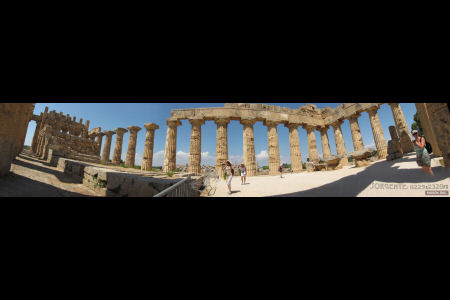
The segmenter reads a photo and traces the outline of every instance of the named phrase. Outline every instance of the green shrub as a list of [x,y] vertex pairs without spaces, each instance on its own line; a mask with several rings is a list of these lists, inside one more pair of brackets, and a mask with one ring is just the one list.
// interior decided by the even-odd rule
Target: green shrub
[[348,162],[353,162],[353,157],[348,157]]
[[140,170],[141,168],[141,166],[139,166],[135,165],[134,168],[135,169],[136,169]]
[[173,170],[172,172],[167,172],[167,176],[172,177],[174,174]]
[[263,166],[263,170],[268,170],[270,168],[267,166]]

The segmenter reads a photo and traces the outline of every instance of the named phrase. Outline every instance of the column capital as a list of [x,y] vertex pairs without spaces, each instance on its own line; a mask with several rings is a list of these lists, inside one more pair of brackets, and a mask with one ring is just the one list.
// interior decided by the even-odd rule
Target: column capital
[[188,119],[189,123],[192,125],[201,125],[205,124],[205,120],[203,118],[201,119]]
[[182,123],[177,119],[169,119],[169,117],[166,121],[168,126],[172,127],[176,127],[182,125]]
[[123,128],[116,128],[114,131],[116,132],[118,136],[124,136],[122,135],[126,133],[127,131],[128,133],[128,130]]
[[143,127],[145,127],[147,131],[155,130],[159,129],[159,126],[157,124],[153,123],[147,123],[143,125],[145,126]]
[[215,118],[214,120],[215,124],[220,125],[225,125],[229,124],[231,120],[230,118],[220,117],[219,118]]
[[353,114],[349,116],[348,115],[348,120],[357,120],[361,115],[362,114],[358,112],[358,113]]
[[110,137],[116,133],[117,132],[111,131],[104,131],[104,135],[109,136],[110,136]]
[[339,119],[332,123],[330,125],[334,127],[337,127],[342,125],[344,121]]
[[140,127],[136,126],[128,126],[127,128],[129,129],[130,133],[130,134],[139,132],[141,129]]
[[373,106],[365,110],[369,115],[374,115],[380,108],[378,104],[377,106]]
[[290,122],[284,124],[284,126],[288,128],[297,128],[302,125],[299,123],[288,123]]
[[281,121],[275,120],[267,120],[267,119],[263,121],[263,125],[269,127],[275,126],[276,127],[277,125],[281,123]]
[[97,135],[101,137],[102,137],[106,135],[104,132],[101,132]]
[[256,118],[245,118],[247,119],[241,119],[240,122],[243,126],[244,125],[253,126],[256,122]]
[[317,130],[322,133],[327,132],[329,128],[329,125],[327,125],[323,126],[317,127]]
[[313,129],[313,131],[316,127],[317,126],[307,124],[303,124],[302,126],[301,124],[302,128],[304,128],[305,130],[309,130]]

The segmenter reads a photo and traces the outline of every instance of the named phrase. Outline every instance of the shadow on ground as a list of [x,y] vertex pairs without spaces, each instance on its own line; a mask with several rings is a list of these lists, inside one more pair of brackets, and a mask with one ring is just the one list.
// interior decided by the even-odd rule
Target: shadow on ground
[[334,182],[315,188],[303,191],[285,194],[274,195],[269,197],[354,197],[367,188],[374,181],[394,183],[431,183],[440,181],[449,178],[449,173],[442,167],[432,167],[435,177],[427,176],[421,168],[411,169],[399,169],[398,166],[393,167],[394,164],[401,162],[416,161],[415,157],[406,157],[401,159],[373,164],[368,167],[357,174],[344,177]]
[[13,173],[9,173],[8,175],[0,179],[0,197],[88,197],[88,196],[78,193],[67,191],[48,184],[33,180],[23,176]]
[[[47,168],[33,164],[19,160],[14,160],[13,164],[18,165],[27,168],[46,173],[54,175],[62,182],[67,183],[81,183],[73,178],[72,178],[60,171]],[[35,160],[27,156],[21,155],[20,157],[25,160],[32,160],[37,162],[42,163],[42,161]]]

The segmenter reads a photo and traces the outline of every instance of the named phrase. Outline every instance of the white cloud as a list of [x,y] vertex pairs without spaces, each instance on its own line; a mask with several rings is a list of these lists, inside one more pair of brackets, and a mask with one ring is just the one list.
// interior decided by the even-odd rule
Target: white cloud
[[262,150],[259,154],[256,155],[256,157],[259,161],[260,160],[268,159],[269,156],[267,151],[266,150]]

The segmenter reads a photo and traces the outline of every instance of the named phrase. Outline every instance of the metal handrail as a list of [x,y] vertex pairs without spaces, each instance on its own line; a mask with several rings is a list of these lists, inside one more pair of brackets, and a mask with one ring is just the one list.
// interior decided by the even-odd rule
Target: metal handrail
[[[163,197],[170,193],[171,192],[176,189],[188,180],[190,179],[190,174],[189,176],[180,181],[173,185],[154,196],[152,197]],[[177,196],[181,196],[177,189]]]

